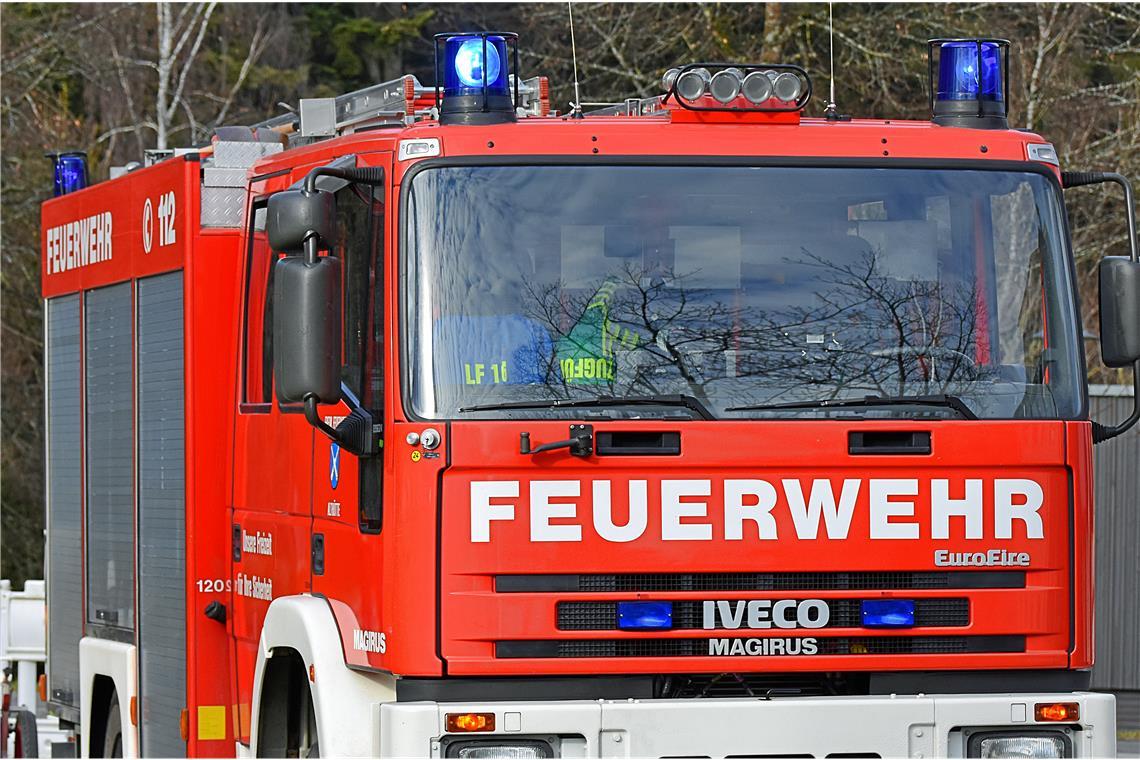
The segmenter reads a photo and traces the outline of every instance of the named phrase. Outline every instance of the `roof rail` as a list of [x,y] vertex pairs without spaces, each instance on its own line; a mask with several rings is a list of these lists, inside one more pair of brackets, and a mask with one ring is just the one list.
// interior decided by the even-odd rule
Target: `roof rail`
[[264,128],[287,132],[298,132],[303,136],[331,136],[349,131],[365,122],[406,123],[415,116],[415,100],[431,93],[431,89],[424,86],[412,75],[404,76],[332,98],[301,99],[299,112],[286,113],[254,125],[254,128]]
[[[329,137],[352,132],[364,127],[387,125],[409,125],[420,119],[436,117],[435,109],[437,89],[420,83],[414,75],[405,75],[396,79],[331,98],[301,99],[298,112],[289,112],[253,125],[253,129],[267,129],[285,133],[298,133],[303,137]],[[520,116],[546,116],[549,112],[549,84],[544,76],[519,81],[519,103],[515,104]]]
[[659,95],[646,98],[626,98],[623,102],[612,104],[593,110],[585,112],[584,116],[640,116],[658,113],[664,110],[662,103],[664,97]]

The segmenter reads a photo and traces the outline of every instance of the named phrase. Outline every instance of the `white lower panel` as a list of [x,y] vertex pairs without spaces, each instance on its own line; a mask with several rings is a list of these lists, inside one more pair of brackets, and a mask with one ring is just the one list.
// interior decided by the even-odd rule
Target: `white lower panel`
[[980,727],[1008,730],[1050,728],[1033,722],[1033,707],[1036,702],[1073,701],[1080,703],[1081,724],[1067,727],[1076,757],[1111,757],[1115,755],[1115,700],[1111,695],[1085,693],[1065,694],[966,695],[917,695],[759,699],[735,699],[456,703],[387,703],[379,706],[377,746],[381,757],[441,755],[446,712],[494,712],[500,736],[574,736],[582,738],[563,742],[562,756],[622,758],[626,757],[804,755],[822,758],[836,753],[863,753],[885,757],[964,757],[963,728]]
[[135,727],[131,724],[130,711],[131,700],[137,697],[137,669],[136,650],[133,645],[84,636],[80,641],[79,649],[81,693],[81,716],[80,729],[82,737],[81,757],[91,757],[88,743],[92,728],[90,724],[92,711],[93,683],[97,675],[108,676],[114,683],[120,708],[123,758],[138,758],[138,736]]

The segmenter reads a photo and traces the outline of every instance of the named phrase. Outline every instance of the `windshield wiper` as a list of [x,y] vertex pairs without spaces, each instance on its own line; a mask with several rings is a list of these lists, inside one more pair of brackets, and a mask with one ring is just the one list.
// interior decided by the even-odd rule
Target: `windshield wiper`
[[977,416],[962,399],[956,396],[943,394],[919,396],[879,396],[869,395],[862,398],[848,399],[824,399],[820,400],[736,406],[726,408],[725,411],[755,411],[789,409],[814,409],[892,406],[927,406],[949,408],[961,415],[964,419],[977,420]]
[[520,409],[602,408],[640,405],[647,406],[666,406],[683,407],[693,411],[704,420],[712,420],[717,419],[702,402],[693,396],[682,394],[654,395],[617,397],[613,396],[601,396],[584,399],[570,399],[509,402],[461,407],[458,411],[467,412]]

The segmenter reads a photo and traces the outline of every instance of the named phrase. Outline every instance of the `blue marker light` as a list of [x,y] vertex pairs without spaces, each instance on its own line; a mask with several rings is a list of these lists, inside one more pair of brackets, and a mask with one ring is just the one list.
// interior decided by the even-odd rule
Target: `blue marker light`
[[673,624],[672,620],[673,602],[617,602],[617,621],[619,629],[628,630],[640,630],[671,629]]
[[906,628],[913,627],[915,623],[915,602],[911,600],[883,599],[885,600],[864,600],[861,604],[862,622],[864,627],[871,628]]
[[88,183],[86,160],[86,153],[78,151],[47,155],[54,160],[54,172],[53,195],[57,197],[86,188]]
[[505,38],[495,35],[484,37],[463,35],[448,38],[445,45],[444,84],[444,97],[482,93],[485,84],[488,95],[509,95],[506,61],[507,51]]
[[977,100],[1004,101],[1003,91],[1001,53],[998,43],[981,42],[980,71],[979,69],[978,43],[969,41],[942,42],[939,60],[938,100]]

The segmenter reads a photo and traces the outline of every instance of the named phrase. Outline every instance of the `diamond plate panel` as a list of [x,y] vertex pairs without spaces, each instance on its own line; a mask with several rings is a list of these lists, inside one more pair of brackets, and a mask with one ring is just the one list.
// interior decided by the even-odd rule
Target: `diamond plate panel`
[[212,165],[221,168],[247,168],[263,157],[281,152],[283,147],[280,143],[249,142],[219,142],[215,144]]
[[205,228],[240,227],[242,223],[246,191],[244,187],[233,188],[229,187],[209,187],[203,186],[201,190],[201,226]]

